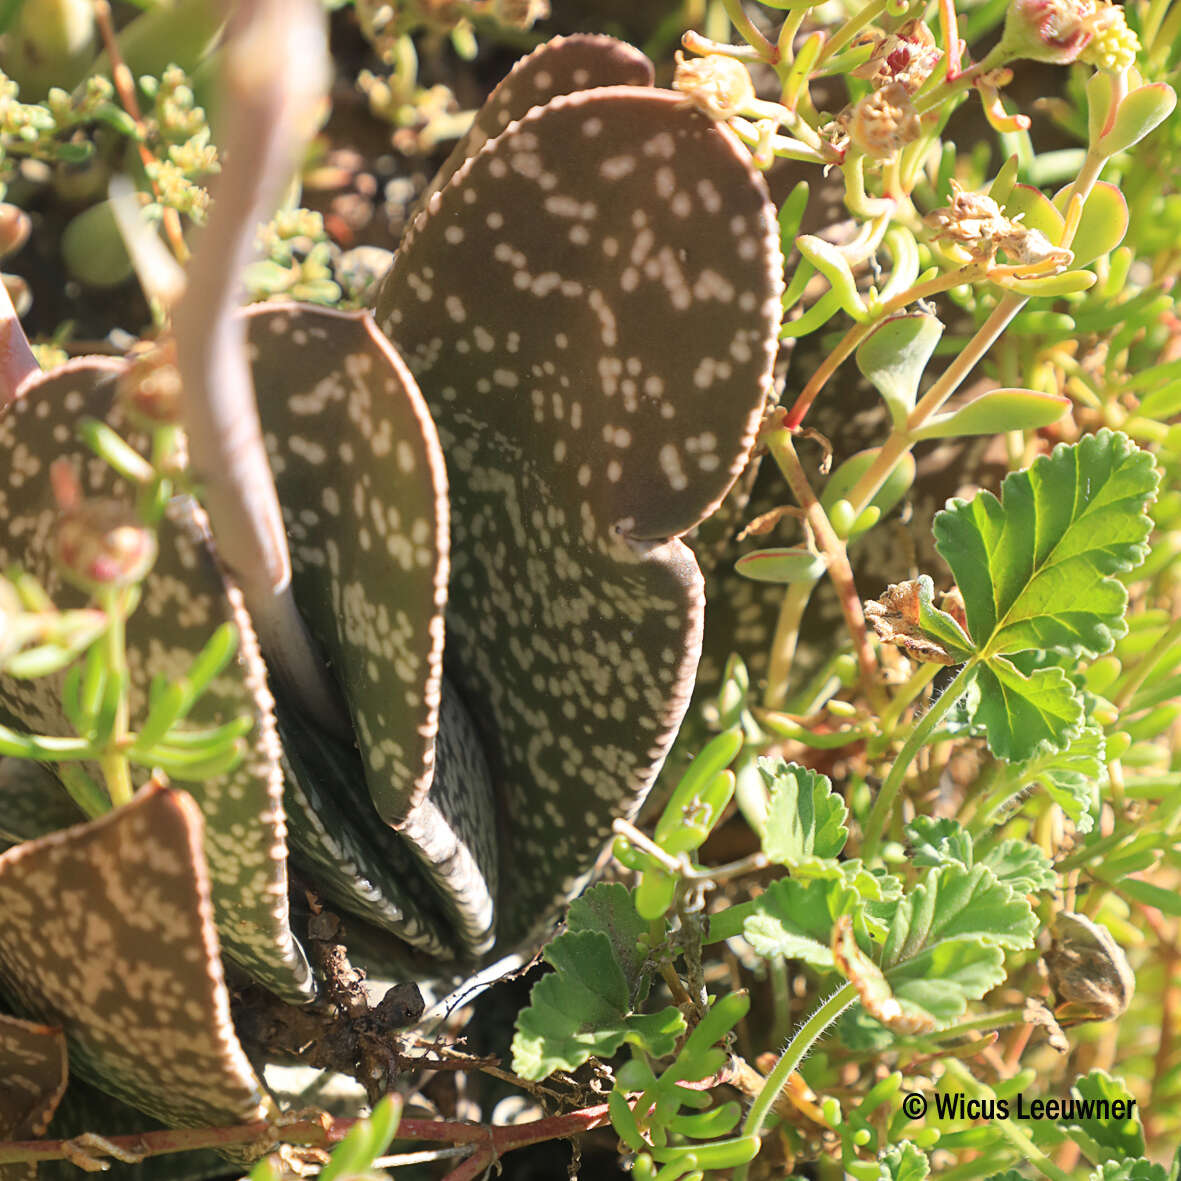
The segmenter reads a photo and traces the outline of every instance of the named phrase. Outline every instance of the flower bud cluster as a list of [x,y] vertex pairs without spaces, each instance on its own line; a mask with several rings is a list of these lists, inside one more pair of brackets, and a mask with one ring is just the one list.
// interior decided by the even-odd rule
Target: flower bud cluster
[[119,379],[117,389],[119,399],[131,417],[140,425],[148,429],[179,424],[181,385],[180,376],[176,367],[174,342],[170,341],[158,345],[132,359],[130,367]]
[[1116,71],[1130,68],[1140,47],[1137,37],[1128,27],[1123,9],[1104,0],[1012,0],[1006,16],[1002,45],[1008,56],[1058,64],[1082,61],[1102,69]]
[[683,93],[692,104],[712,119],[723,120],[743,113],[756,98],[753,82],[745,65],[736,59],[720,54],[709,54],[699,58],[686,58],[679,50],[676,55],[676,66],[673,83],[673,88]]
[[850,141],[855,148],[876,159],[887,159],[920,136],[921,125],[906,86],[901,82],[893,81],[870,93],[853,105],[844,118]]
[[894,33],[880,37],[872,55],[865,63],[852,71],[853,76],[870,80],[876,90],[895,83],[904,88],[907,94],[913,95],[932,73],[943,56],[930,29],[921,19],[911,19]]
[[112,499],[96,499],[81,502],[64,511],[59,518],[53,539],[54,557],[64,577],[80,589],[91,594],[107,589],[121,589],[142,581],[151,568],[156,558],[156,541],[152,531],[143,526],[130,505]]

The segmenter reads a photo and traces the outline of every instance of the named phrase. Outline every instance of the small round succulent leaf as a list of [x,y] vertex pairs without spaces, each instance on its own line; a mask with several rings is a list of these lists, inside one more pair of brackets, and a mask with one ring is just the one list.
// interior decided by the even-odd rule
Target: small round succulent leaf
[[0,981],[31,1017],[61,1026],[69,1040],[71,1069],[109,1093],[176,1127],[245,1122],[267,1115],[272,1109],[234,1034],[212,915],[209,879],[204,867],[201,809],[189,795],[151,783],[129,803],[99,819],[15,847],[0,856]]
[[458,143],[419,199],[420,209],[433,193],[443,188],[457,170],[488,141],[498,135],[510,124],[556,96],[584,89],[614,85],[652,86],[654,78],[653,66],[648,58],[629,44],[608,36],[596,34],[576,34],[551,39],[517,61],[506,77],[494,88],[477,113],[472,125]]
[[[284,998],[300,1004],[314,994],[310,968],[289,927],[281,767],[271,699],[256,639],[238,589],[227,582],[207,551],[207,523],[201,510],[182,498],[160,525],[158,560],[146,580],[140,606],[127,623],[131,719],[144,717],[147,685],[158,675],[174,680],[186,674],[193,657],[222,622],[234,621],[240,636],[237,660],[213,681],[189,714],[188,723],[198,727],[220,725],[244,714],[255,719],[245,760],[232,772],[190,785],[206,817],[206,852],[223,949],[260,982]],[[86,414],[105,421],[142,449],[147,442],[128,425],[115,398],[116,378],[126,370],[125,362],[85,357],[29,380],[0,419],[0,450],[12,457],[0,488],[0,565],[16,563],[38,578],[61,608],[82,604],[81,596],[62,581],[51,561],[49,542],[57,512],[49,481],[49,465],[55,457],[69,458],[81,476],[84,495],[130,498],[129,486],[75,437],[75,423]],[[61,675],[29,681],[0,676],[0,715],[31,732],[65,735],[72,733],[61,708]]]
[[36,1138],[44,1133],[65,1091],[68,1079],[66,1040],[60,1028],[0,1014],[0,1140],[20,1140]]
[[[1126,199],[1118,187],[1106,181],[1098,181],[1086,200],[1071,246],[1074,268],[1083,267],[1119,246],[1126,235],[1129,225],[1130,215]],[[1064,188],[1054,197],[1055,208],[1062,212],[1068,190]]]
[[677,93],[630,87],[609,87],[560,97],[526,115],[464,165],[411,228],[378,295],[377,317],[423,386],[456,479],[446,412],[494,435],[484,446],[501,446],[506,465],[515,461],[516,439],[536,440],[532,460],[567,500],[593,516],[595,530],[657,541],[686,532],[716,508],[745,464],[764,405],[775,353],[782,275],[775,212],[745,148],[724,128],[685,106]]
[[374,805],[387,823],[397,825],[424,798],[433,776],[441,683],[448,568],[448,517],[446,472],[435,429],[413,377],[367,313],[344,313],[298,305],[263,304],[244,313],[259,412],[291,550],[294,593],[304,619],[329,660],[350,708]]

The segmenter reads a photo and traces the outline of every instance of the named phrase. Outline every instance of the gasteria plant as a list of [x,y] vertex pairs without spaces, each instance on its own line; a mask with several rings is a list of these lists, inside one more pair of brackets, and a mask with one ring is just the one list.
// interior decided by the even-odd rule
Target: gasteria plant
[[[205,217],[198,163],[226,169],[184,276],[114,196],[168,338],[125,361],[85,359],[39,374],[14,316],[8,317],[4,552],[0,793],[0,984],[16,1015],[0,1018],[0,1058],[18,1084],[0,1092],[0,1135],[43,1134],[71,1071],[185,1132],[0,1148],[3,1163],[210,1147],[256,1155],[274,1137],[318,1150],[340,1129],[283,1115],[240,1050],[223,973],[270,989],[312,1062],[326,1061],[298,1010],[345,1019],[343,1064],[376,1097],[396,1084],[397,1051],[339,954],[386,975],[454,980],[533,950],[564,915],[511,1046],[517,1082],[570,1098],[566,1110],[512,1127],[401,1121],[401,1135],[470,1146],[449,1178],[476,1178],[510,1148],[610,1125],[637,1178],[785,1176],[807,1163],[822,1176],[1177,1180],[1177,1066],[1170,978],[1177,960],[1178,691],[1176,250],[1165,234],[1177,199],[1146,167],[1150,149],[1172,160],[1176,14],[1167,3],[872,4],[849,11],[720,0],[677,54],[672,91],[654,89],[652,63],[625,43],[590,34],[546,42],[496,87],[419,202],[371,315],[274,301],[240,312],[238,288],[340,299],[321,222],[287,210],[270,227],[271,260],[250,269],[252,226],[270,215],[318,101],[313,28],[285,6],[247,4],[221,54],[234,122],[215,156],[181,74],[157,69],[154,131],[100,82],[0,113],[42,159],[97,121],[179,149],[171,186],[157,166],[149,208],[182,258],[178,217]],[[414,31],[425,24],[467,50],[474,17],[528,26],[540,5],[358,6],[356,15],[395,72],[362,84],[383,114],[427,139],[453,125],[417,82]],[[1079,147],[1040,153],[1005,92],[1027,61],[1071,67],[1042,104]],[[386,1105],[336,1152],[327,1174],[370,1170],[397,1117]],[[1003,151],[959,153],[944,133],[955,107],[974,94]],[[684,718],[654,824],[636,819]],[[769,399],[776,334],[791,350],[783,394]],[[613,832],[616,880],[577,894],[602,867]],[[786,182],[776,225],[759,171]],[[827,590],[845,625],[813,630]],[[315,239],[304,265],[282,243]],[[833,196],[851,221],[825,226]],[[825,451],[818,485],[805,449]]]
[[[8,762],[4,827],[20,844],[0,861],[0,978],[25,1014],[64,1026],[75,1072],[170,1123],[255,1119],[270,1109],[229,1028],[218,950],[284,1000],[307,1003],[318,988],[288,921],[287,829],[301,880],[382,933],[367,961],[449,979],[530,948],[599,862],[614,818],[635,813],[686,708],[701,628],[700,575],[679,537],[720,501],[747,459],[768,390],[782,276],[773,216],[763,184],[736,138],[652,83],[647,59],[608,37],[574,37],[539,48],[496,91],[416,221],[380,294],[378,314],[398,352],[366,316],[274,304],[238,316],[235,284],[258,210],[285,174],[300,111],[308,106],[312,24],[281,5],[252,5],[226,60],[227,88],[239,111],[219,198],[175,311],[175,361],[164,345],[133,362],[82,360],[42,374],[29,367],[8,395],[4,561],[21,565],[13,587],[28,634],[10,655],[3,753],[48,763],[56,775],[22,775]],[[36,799],[57,781],[95,821],[58,832]],[[287,75],[258,76],[258,47],[282,39],[291,49]],[[133,766],[163,769],[198,801],[156,782],[136,792]],[[149,979],[177,1002],[147,1011],[133,982]],[[80,588],[89,605],[57,614],[64,580]],[[45,675],[86,649],[85,663],[56,678]],[[87,947],[83,986],[74,985],[78,947]],[[195,482],[209,517],[182,496]],[[127,853],[135,845],[156,849],[145,864]],[[75,908],[67,881],[92,897]]]

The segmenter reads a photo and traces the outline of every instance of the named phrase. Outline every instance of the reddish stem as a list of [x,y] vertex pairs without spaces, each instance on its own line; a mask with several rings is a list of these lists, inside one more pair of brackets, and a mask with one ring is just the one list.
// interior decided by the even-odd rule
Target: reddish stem
[[474,1181],[509,1151],[553,1139],[563,1139],[590,1131],[609,1123],[607,1106],[603,1104],[560,1116],[548,1117],[521,1125],[500,1126],[480,1129],[489,1142],[445,1176],[444,1181]]
[[948,66],[946,78],[947,82],[954,82],[961,74],[961,44],[958,34],[958,23],[953,0],[939,0],[939,15],[947,48]]

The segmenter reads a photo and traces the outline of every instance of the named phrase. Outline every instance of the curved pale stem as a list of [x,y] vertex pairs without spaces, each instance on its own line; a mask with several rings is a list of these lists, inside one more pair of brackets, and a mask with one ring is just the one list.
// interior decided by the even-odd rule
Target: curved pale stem
[[225,106],[234,113],[226,152],[227,166],[217,190],[212,215],[190,266],[186,290],[174,313],[178,363],[183,385],[182,411],[193,472],[211,522],[220,556],[239,583],[269,666],[281,685],[308,714],[334,730],[349,732],[342,704],[299,616],[291,591],[291,566],[280,508],[261,433],[246,346],[244,322],[236,315],[240,299],[239,275],[253,253],[256,227],[270,212],[290,178],[324,92],[326,47],[322,12],[315,0],[250,0],[237,8],[238,27],[224,58]]
[[0,281],[0,411],[15,398],[17,389],[30,375],[39,371],[39,366],[31,350],[6,286]]

